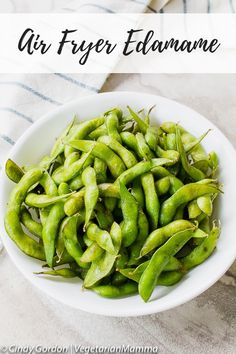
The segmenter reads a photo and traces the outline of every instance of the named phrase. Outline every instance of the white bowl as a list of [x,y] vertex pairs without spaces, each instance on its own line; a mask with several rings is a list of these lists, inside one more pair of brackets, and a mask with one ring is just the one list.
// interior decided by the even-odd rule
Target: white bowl
[[181,282],[172,287],[157,287],[149,303],[144,303],[138,295],[115,300],[105,299],[90,291],[82,290],[80,279],[66,280],[56,278],[52,279],[34,275],[33,272],[41,270],[41,262],[24,255],[11,240],[6,233],[3,222],[6,206],[13,184],[7,178],[3,171],[0,180],[0,229],[3,243],[14,263],[30,282],[55,299],[65,304],[88,312],[110,316],[136,316],[150,314],[170,309],[194,298],[210,287],[223,275],[233,262],[236,257],[236,243],[235,239],[236,221],[236,184],[235,180],[236,172],[236,156],[234,148],[216,126],[196,112],[185,106],[162,97],[147,94],[131,92],[114,92],[89,96],[70,103],[51,112],[35,123],[16,143],[8,157],[14,160],[21,165],[35,163],[45,154],[49,152],[55,139],[76,113],[81,120],[89,119],[115,106],[126,109],[127,103],[134,109],[148,108],[156,104],[156,108],[152,113],[153,124],[165,121],[171,121],[178,122],[193,134],[199,136],[210,128],[214,130],[204,139],[203,144],[207,151],[215,150],[220,160],[220,180],[224,185],[224,195],[220,197],[218,213],[222,224],[222,232],[215,252],[208,260],[188,273]]

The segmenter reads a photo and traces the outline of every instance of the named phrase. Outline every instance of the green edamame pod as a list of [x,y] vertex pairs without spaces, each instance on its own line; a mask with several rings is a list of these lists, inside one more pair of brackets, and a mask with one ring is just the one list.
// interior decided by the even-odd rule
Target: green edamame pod
[[131,194],[133,195],[137,202],[139,206],[143,209],[145,205],[144,195],[141,183],[140,178],[135,178],[132,184]]
[[[78,139],[83,139],[88,135],[94,130],[99,127],[104,123],[105,119],[102,115],[101,117],[94,118],[94,119],[83,122],[75,126],[71,131],[67,138],[67,141]],[[69,155],[74,151],[73,147],[66,145],[65,148],[65,156],[67,157]]]
[[116,198],[112,197],[108,197],[110,196],[106,197],[103,199],[104,201],[105,206],[108,211],[113,212],[116,207],[117,203],[117,202]]
[[136,164],[136,165],[125,171],[119,176],[115,182],[115,184],[119,184],[119,182],[124,183],[122,184],[126,185],[130,183],[136,178],[144,174],[157,167],[168,163],[170,160],[162,158],[156,158],[158,159],[153,159],[149,161],[142,161]]
[[160,253],[156,254],[156,252],[152,257],[147,267],[140,278],[138,287],[139,293],[143,300],[146,302],[148,301],[155,287],[159,276],[168,262],[169,260],[169,255],[164,253]]
[[206,237],[200,245],[194,248],[192,252],[187,256],[181,260],[183,265],[184,269],[188,270],[200,264],[206,260],[212,253],[214,250],[216,246],[216,244],[220,234],[220,228],[214,225],[208,237]]
[[178,129],[178,125],[176,128],[176,140],[178,152],[179,152],[182,165],[185,171],[194,181],[198,181],[203,179],[205,178],[205,174],[200,170],[193,166],[189,164],[184,147],[182,142],[179,127]]
[[19,182],[11,192],[5,216],[5,227],[7,232],[9,236],[24,253],[32,257],[43,260],[45,259],[45,255],[44,250],[42,245],[25,234],[22,228],[20,221],[21,206],[24,201],[29,189],[36,183],[38,183],[43,173],[41,169],[32,169],[23,176]]
[[96,178],[96,174],[93,168],[92,167],[88,167],[83,171],[82,175],[82,179],[85,187],[85,191],[84,198],[86,214],[85,217],[85,222],[84,229],[86,229],[98,200],[99,195],[99,191],[97,185]]
[[79,152],[77,151],[75,152],[73,152],[67,156],[64,163],[64,167],[66,168],[70,167],[73,163],[79,160],[80,156]]
[[116,153],[122,160],[128,169],[129,168],[133,166],[137,163],[137,159],[135,158],[134,154],[124,147],[123,147],[121,143],[115,139],[110,137],[111,136],[102,136],[98,141],[106,145]]
[[120,110],[114,109],[105,114],[105,123],[109,137],[121,143],[121,138],[118,131],[119,124],[119,120],[118,115],[120,116]]
[[122,230],[122,238],[123,246],[127,247],[131,245],[135,240],[138,234],[138,205],[136,201],[132,195],[131,195],[127,189],[124,184],[120,183],[120,187],[121,207],[123,216],[123,220],[124,220],[121,228]]
[[73,147],[81,151],[87,152],[91,151],[94,156],[99,158],[103,160],[107,165],[112,175],[116,178],[123,172],[125,171],[125,166],[123,162],[118,155],[114,153],[111,149],[104,144],[100,142],[85,140],[72,140],[69,144]]
[[170,176],[171,174],[165,167],[161,166],[156,166],[158,167],[152,168],[152,172],[155,178],[156,177],[158,179],[160,179],[167,176]]
[[50,196],[57,196],[58,194],[58,189],[56,184],[52,178],[49,174],[48,172],[45,172],[42,177],[40,181],[40,183],[44,189],[45,193],[46,194]]
[[103,207],[102,203],[97,203],[96,207],[95,216],[99,225],[100,228],[102,229],[109,230],[111,226],[114,221],[111,211]]
[[159,146],[157,145],[156,151],[156,155],[160,158],[165,158],[169,160],[168,164],[166,165],[170,166],[175,164],[179,161],[180,155],[178,151],[172,150],[164,150]]
[[195,227],[193,227],[186,230],[178,232],[174,235],[162,246],[154,253],[147,267],[144,271],[140,279],[139,284],[139,293],[145,302],[147,302],[152,294],[157,282],[157,280],[162,271],[167,264],[170,258],[170,256],[174,256],[189,240],[193,235]]
[[93,286],[99,281],[109,275],[115,263],[116,258],[119,252],[121,246],[122,238],[121,230],[118,224],[114,222],[111,228],[110,233],[112,241],[114,245],[114,253],[112,254],[108,252],[105,252],[99,259],[94,261],[92,263],[84,280],[84,287],[89,288]]
[[146,216],[142,210],[139,210],[138,219],[138,235],[135,241],[130,247],[130,258],[128,264],[129,265],[133,265],[137,264],[139,256],[140,256],[140,252],[146,239],[148,235],[149,229],[149,225],[148,220]]
[[148,145],[152,151],[156,151],[156,150],[158,139],[157,131],[155,127],[153,127],[149,126],[146,131],[145,135],[145,139]]
[[107,167],[106,163],[102,160],[96,157],[94,160],[94,166],[93,166],[96,173],[96,178],[98,183],[102,183],[106,182],[107,178],[107,173],[106,175]]
[[[176,123],[172,122],[164,122],[160,125],[160,129],[164,132],[168,134],[174,133],[175,135],[176,131]],[[181,134],[186,132],[184,128],[179,125],[178,124],[179,129],[181,133]]]
[[108,134],[107,129],[105,124],[102,124],[102,125],[95,129],[88,135],[89,139],[96,140],[100,137],[104,135],[107,135]]
[[137,293],[138,291],[138,287],[136,283],[131,281],[129,282],[128,282],[119,286],[109,285],[104,285],[93,287],[92,290],[96,292],[98,294],[103,297],[110,298],[118,298],[130,295],[133,295]]
[[140,154],[145,160],[149,160],[155,157],[153,153],[150,149],[147,143],[146,142],[144,137],[142,133],[138,133],[135,135],[137,142],[137,146]]
[[68,268],[62,268],[60,269],[40,272],[36,272],[33,274],[40,275],[58,276],[60,276],[66,278],[73,278],[78,276],[78,274],[74,271]]
[[65,215],[64,210],[64,205],[61,201],[53,205],[49,212],[49,214],[43,226],[42,235],[43,242],[45,253],[47,263],[52,269],[53,265],[53,259],[55,251],[55,246],[57,234],[61,220],[63,219]]
[[82,258],[83,253],[82,249],[77,237],[77,229],[78,225],[79,215],[75,215],[67,218],[65,223],[64,223],[62,231],[64,239],[65,245],[65,247],[69,255],[75,260],[78,265],[79,266],[83,268],[88,268],[87,264],[81,261],[81,256]]
[[96,242],[92,242],[92,244],[85,250],[80,259],[81,261],[85,263],[89,263],[94,261],[100,257],[104,252],[104,251]]
[[145,205],[148,217],[149,217],[150,223],[150,228],[153,230],[157,228],[159,213],[160,206],[158,197],[156,192],[155,187],[154,179],[152,173],[146,173],[141,176],[141,181],[144,192],[145,198]]
[[23,225],[34,235],[40,238],[42,237],[42,224],[39,223],[34,220],[33,219],[29,211],[24,207],[21,211],[21,214],[20,219]]
[[116,259],[115,266],[115,268],[116,270],[121,269],[126,267],[128,262],[129,258],[128,252],[126,248],[122,247],[120,250],[120,251]]
[[35,193],[30,193],[26,196],[25,201],[25,203],[29,206],[39,208],[44,208],[59,202],[69,197],[72,193],[65,194],[65,195],[56,196],[44,195],[46,194],[39,195]]
[[72,194],[65,202],[64,207],[65,213],[67,216],[71,216],[79,212],[83,209],[84,205],[84,201],[85,189],[82,189],[76,193]]
[[175,214],[177,208],[181,205],[185,203],[187,203],[205,194],[211,194],[218,193],[218,188],[213,184],[202,184],[190,183],[186,185],[185,185],[179,189],[169,198],[162,204],[160,214],[160,223],[161,225],[165,225],[169,223],[173,218]]
[[71,164],[68,168],[64,166],[61,168],[54,171],[52,177],[57,184],[59,184],[63,182],[66,182],[70,180],[80,173],[80,172],[83,168],[86,162],[91,155],[92,151],[92,149],[91,149],[78,160]]
[[177,150],[176,141],[176,137],[175,133],[170,133],[166,135],[166,150]]
[[5,172],[6,174],[10,180],[16,183],[19,183],[20,179],[23,177],[24,173],[22,169],[13,161],[10,159],[8,159],[5,165]]
[[113,274],[111,282],[111,285],[120,287],[122,285],[127,282],[127,278],[124,276],[119,272],[115,271]]
[[144,134],[146,133],[148,126],[138,115],[139,114],[136,114],[128,105],[127,107],[128,109],[130,114],[133,119],[137,124],[141,132]]
[[170,182],[170,186],[169,193],[172,195],[173,194],[184,185],[182,181],[178,178],[176,176],[170,175],[169,178]]
[[137,156],[141,159],[143,158],[141,154],[140,153],[138,146],[137,140],[134,134],[130,133],[132,132],[124,131],[126,132],[121,132],[120,136],[121,136],[122,141],[127,147],[135,152]]
[[141,256],[143,256],[164,243],[171,237],[175,234],[181,231],[183,231],[192,227],[194,227],[194,224],[187,220],[175,220],[165,226],[164,226],[153,231],[147,238],[141,250],[140,255]]
[[191,153],[194,149],[196,149],[197,145],[198,147],[202,141],[207,135],[211,130],[212,129],[208,129],[208,131],[203,134],[197,139],[190,139],[190,141],[185,144],[184,143],[184,148],[187,153]]
[[217,170],[219,163],[218,157],[216,153],[213,151],[208,154],[209,161],[208,159],[209,165],[211,167],[212,171],[211,175],[214,175]]
[[112,254],[115,252],[114,246],[112,240],[111,235],[105,230],[100,229],[96,224],[92,223],[88,225],[87,231],[87,235],[92,241],[96,241],[101,248]]

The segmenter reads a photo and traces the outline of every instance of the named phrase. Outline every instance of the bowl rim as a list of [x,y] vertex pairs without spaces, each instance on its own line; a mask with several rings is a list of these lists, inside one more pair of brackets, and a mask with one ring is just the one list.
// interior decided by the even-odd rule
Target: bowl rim
[[[51,294],[47,287],[43,288],[37,283],[32,281],[29,275],[23,271],[5,243],[3,236],[2,241],[5,249],[13,262],[26,279],[27,279],[42,292],[46,294],[60,303],[60,302],[72,308],[77,309],[94,314],[115,317],[128,317],[148,315],[172,309],[185,303],[195,298],[204,292],[220,279],[234,262],[236,258],[236,247],[235,250],[235,255],[226,261],[225,261],[224,266],[213,275],[207,284],[199,285],[199,287],[189,294],[185,294],[179,299],[177,299],[170,304],[163,305],[161,309],[155,309],[155,306],[145,308],[144,306],[139,308],[132,308],[127,312],[122,310],[116,311],[115,306],[113,311],[109,313],[103,310],[104,307],[89,310],[88,306],[80,306],[76,307],[63,300],[58,298]],[[166,103],[171,102],[178,106],[183,108],[197,115],[211,126],[221,137],[227,144],[232,153],[236,157],[236,150],[232,144],[216,125],[202,115],[202,114],[188,106],[172,99],[158,95],[133,91],[114,91],[110,92],[103,92],[101,93],[88,95],[68,102],[67,103],[53,109],[43,115],[36,121],[20,136],[3,161],[3,167],[7,159],[13,156],[23,141],[27,141],[28,137],[46,121],[50,121],[57,114],[77,106],[78,105],[87,101],[91,101],[95,97],[101,96],[105,97],[121,95],[134,95],[156,99],[159,99]],[[0,172],[0,201],[2,200],[3,177],[5,178],[4,166]],[[4,233],[8,237],[4,227],[4,223],[1,216],[0,227]],[[4,206],[0,203],[0,215],[4,216]]]

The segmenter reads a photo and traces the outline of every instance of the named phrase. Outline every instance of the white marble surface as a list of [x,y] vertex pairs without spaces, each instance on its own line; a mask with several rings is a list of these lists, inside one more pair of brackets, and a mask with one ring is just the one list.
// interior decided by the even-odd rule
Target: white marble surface
[[[92,345],[150,345],[159,347],[159,353],[191,354],[210,353],[214,354],[229,353],[235,353],[236,343],[236,262],[231,268],[218,282],[202,295],[188,303],[177,308],[159,314],[136,318],[111,318],[89,314],[75,310],[60,304],[49,298],[32,286],[21,274],[12,263],[9,257],[4,250],[0,257],[0,346],[16,344],[21,345],[67,345],[71,344]],[[119,90],[130,90],[154,93],[168,97],[188,105],[195,109],[216,123],[236,147],[236,75],[112,75],[103,88],[104,91]]]

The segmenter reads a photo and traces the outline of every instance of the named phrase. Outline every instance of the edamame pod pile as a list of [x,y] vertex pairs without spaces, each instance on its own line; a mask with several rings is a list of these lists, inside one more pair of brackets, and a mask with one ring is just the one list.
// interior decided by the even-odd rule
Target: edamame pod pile
[[5,216],[5,225],[8,235],[25,254],[44,261],[43,268],[49,268],[36,273],[47,277],[58,276],[67,278],[78,277],[83,280],[83,287],[94,291],[102,297],[115,298],[139,293],[145,303],[150,299],[156,286],[172,286],[181,280],[189,270],[205,261],[214,252],[221,229],[212,218],[214,202],[221,190],[216,177],[218,169],[218,159],[215,152],[206,153],[201,143],[208,133],[196,138],[175,122],[165,122],[157,126],[150,124],[151,110],[135,112],[128,105],[126,113],[119,108],[113,108],[97,117],[79,123],[76,118],[69,124],[57,139],[50,153],[33,166],[19,166],[10,159],[6,164],[6,175],[16,184],[11,193]]

